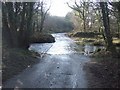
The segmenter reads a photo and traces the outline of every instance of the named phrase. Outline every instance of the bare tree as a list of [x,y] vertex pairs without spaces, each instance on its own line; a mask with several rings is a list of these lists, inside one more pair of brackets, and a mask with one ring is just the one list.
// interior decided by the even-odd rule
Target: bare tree
[[80,17],[81,20],[82,18],[83,24],[83,28],[86,33],[86,25],[87,17],[89,13],[89,6],[90,2],[80,1],[78,5],[78,2],[75,0],[74,5],[69,5],[69,3],[66,4],[72,9],[78,12],[78,14],[79,15],[75,14]]
[[110,51],[115,52],[115,49],[112,42],[112,37],[110,31],[109,17],[108,10],[107,2],[100,2],[100,6],[102,10],[103,22],[104,28],[104,32],[106,40],[107,49]]
[[48,14],[49,9],[50,11],[51,4],[48,8],[47,5],[47,3],[43,0],[41,0],[41,1],[37,3],[37,12],[36,10],[37,14],[37,31],[43,32],[42,31],[44,26],[44,22],[47,14]]

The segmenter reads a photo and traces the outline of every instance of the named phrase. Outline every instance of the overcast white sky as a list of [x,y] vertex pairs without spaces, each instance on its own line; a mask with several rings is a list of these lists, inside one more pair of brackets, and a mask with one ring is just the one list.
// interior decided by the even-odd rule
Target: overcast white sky
[[50,15],[59,16],[64,16],[69,12],[72,10],[67,6],[66,2],[71,1],[69,0],[51,0],[52,4],[49,12],[50,12]]
[[[73,3],[75,0],[50,0],[51,1],[51,8],[50,8],[49,13],[50,13],[50,15],[52,15],[52,16],[62,16],[62,17],[66,16],[67,13],[73,10],[71,9],[67,5],[66,2]],[[108,0],[99,0],[99,1],[108,1]],[[112,1],[119,1],[119,0],[112,0]],[[94,1],[95,2],[96,0],[90,0],[90,1]],[[84,1],[89,1],[89,0],[84,0]],[[77,1],[79,2],[80,0],[76,0]],[[49,0],[46,0],[48,2]],[[81,0],[82,1],[82,0]],[[98,1],[98,0],[97,0]]]

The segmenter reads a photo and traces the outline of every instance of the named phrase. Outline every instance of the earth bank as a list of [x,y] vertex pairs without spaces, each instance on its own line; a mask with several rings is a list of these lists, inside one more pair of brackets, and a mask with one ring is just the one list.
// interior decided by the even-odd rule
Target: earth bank
[[[35,52],[27,50],[29,49],[19,48],[10,48],[8,44],[6,43],[8,42],[3,41],[3,45],[1,46],[3,46],[2,55],[3,53],[2,58],[2,81],[3,83],[7,80],[15,75],[19,74],[21,72],[25,69],[32,66],[33,65],[39,62],[41,60],[36,57],[38,57],[41,55]],[[55,42],[55,38],[52,35],[48,34],[35,33],[30,39],[30,43],[51,43]]]

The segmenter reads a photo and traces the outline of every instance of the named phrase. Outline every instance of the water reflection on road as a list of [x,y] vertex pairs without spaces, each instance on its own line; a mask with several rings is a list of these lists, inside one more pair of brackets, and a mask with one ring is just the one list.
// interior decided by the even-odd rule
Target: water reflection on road
[[45,53],[46,52],[48,54],[63,54],[78,53],[83,53],[85,55],[89,54],[95,51],[99,48],[100,48],[100,49],[105,47],[101,46],[96,46],[90,45],[88,44],[83,46],[83,45],[80,46],[79,44],[79,46],[75,44],[73,40],[66,36],[65,37],[65,33],[60,33],[56,34],[51,34],[55,37],[55,41],[57,42],[53,43],[49,43],[37,44],[32,44],[29,49],[30,50],[31,50],[41,53]]
[[56,42],[50,49],[47,53],[50,54],[67,54],[74,53],[77,51],[73,50],[76,46],[73,42],[73,40],[63,34],[53,34],[53,35],[55,38]]
[[[29,49],[35,51],[39,53],[46,53],[45,55],[41,60],[40,58],[40,62],[32,67],[27,69],[20,74],[9,80],[5,83],[5,87],[12,88],[16,88],[14,87],[21,88],[87,88],[87,83],[88,83],[85,75],[85,71],[83,69],[84,63],[90,60],[91,59],[80,52],[84,51],[83,52],[87,50],[87,52],[91,50],[89,46],[80,46],[76,45],[74,41],[68,37],[63,33],[59,33],[57,34],[53,34],[54,38],[55,36],[56,41],[55,43],[37,44],[32,44]],[[77,49],[81,49],[82,50],[78,52]]]

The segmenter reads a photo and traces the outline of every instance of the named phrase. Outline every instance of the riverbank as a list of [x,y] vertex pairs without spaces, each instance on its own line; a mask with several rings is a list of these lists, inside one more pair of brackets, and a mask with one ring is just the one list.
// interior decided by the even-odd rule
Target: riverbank
[[104,58],[94,58],[89,62],[86,63],[84,67],[84,69],[86,72],[87,77],[88,81],[88,87],[91,88],[120,88],[120,82],[119,77],[120,79],[119,75],[120,77],[120,65],[119,67],[120,62],[119,58],[115,58],[109,57],[111,58],[107,57],[102,57]]
[[[67,34],[70,38],[74,39],[75,42],[79,45],[86,45],[87,44],[97,46],[105,46],[105,42],[102,35],[99,33],[94,33],[90,32],[86,33],[87,32],[83,33],[85,32],[78,32],[74,33],[76,32],[72,32]],[[120,38],[114,37],[113,38],[113,44],[118,47],[120,47]]]
[[50,34],[43,33],[37,32],[35,32],[30,38],[30,43],[54,43],[55,42],[55,38]]
[[[39,53],[32,51],[26,50],[28,49],[21,48],[17,47],[19,48],[10,48],[10,44],[7,42],[5,38],[3,38],[3,42],[2,53],[3,54],[2,57],[2,81],[3,83],[10,78],[11,78],[15,75],[19,74],[21,72],[25,69],[29,67],[33,67],[31,66],[39,62],[41,60],[36,57],[40,57],[44,54],[41,53]],[[34,43],[51,43],[55,42],[55,38],[50,34],[37,33],[37,32],[32,35],[34,36],[31,36],[29,42],[33,44]],[[44,51],[42,52],[44,53]]]
[[[119,67],[120,61],[120,40],[119,38],[115,38],[114,36],[113,41],[113,43],[116,47],[117,52],[116,55],[112,55],[112,52],[106,50],[105,45],[105,43],[102,37],[100,36],[95,36],[95,38],[93,34],[89,36],[88,34],[87,38],[84,34],[83,36],[84,33],[80,33],[79,35],[77,33],[74,37],[74,35],[70,36],[71,34],[68,35],[75,41],[78,46],[81,45],[79,46],[83,45],[84,46],[89,45],[91,47],[96,47],[98,48],[94,51],[90,52],[90,56],[89,54],[91,60],[84,65],[84,69],[86,72],[86,74],[88,82],[88,88],[120,88],[120,82],[119,78],[120,74],[120,65]],[[105,47],[103,49],[99,48],[99,46]],[[83,50],[84,52],[86,51],[84,50]],[[77,34],[78,36],[76,36]]]
[[3,49],[3,54],[2,58],[3,56],[2,63],[2,81],[3,83],[7,80],[15,75],[16,75],[23,71],[25,68],[32,67],[32,65],[37,64],[35,63],[40,62],[38,61],[40,60],[35,57],[39,55],[37,53],[28,51],[28,50],[16,48],[9,49],[7,48],[8,49]]
[[[85,74],[82,68],[83,68],[84,63],[88,61],[89,59],[89,57],[85,57],[87,56],[81,54],[81,55],[77,53],[76,52],[75,48],[78,48],[76,44],[75,44],[73,40],[66,36],[65,33],[58,33],[52,35],[54,36],[56,41],[52,46],[46,53],[44,57],[39,64],[34,65],[33,67],[26,70],[15,77],[8,80],[4,85],[5,88],[13,88],[16,86],[19,88],[87,88],[87,82]],[[35,44],[31,46],[35,48],[31,48],[31,50],[35,51],[37,50],[39,53],[39,48],[42,46],[39,44]],[[50,43],[46,43],[42,45],[43,47]],[[21,83],[22,81],[22,85]],[[35,49],[36,47],[36,50]]]

